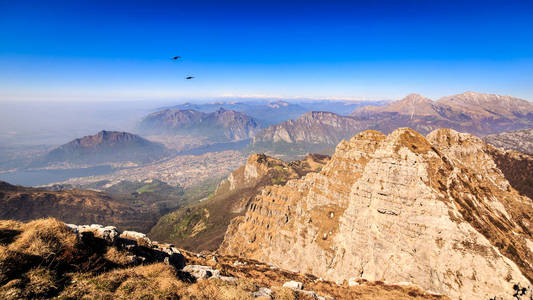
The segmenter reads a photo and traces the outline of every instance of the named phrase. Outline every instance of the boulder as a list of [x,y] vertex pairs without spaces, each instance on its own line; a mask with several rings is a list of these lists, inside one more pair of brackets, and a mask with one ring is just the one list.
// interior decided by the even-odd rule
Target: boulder
[[296,290],[302,290],[303,286],[304,285],[300,282],[294,281],[288,281],[283,284],[283,287],[287,287]]
[[212,277],[219,277],[220,275],[220,271],[218,270],[212,269],[211,267],[199,265],[188,265],[184,267],[182,271],[191,274],[196,280],[200,280],[205,279]]

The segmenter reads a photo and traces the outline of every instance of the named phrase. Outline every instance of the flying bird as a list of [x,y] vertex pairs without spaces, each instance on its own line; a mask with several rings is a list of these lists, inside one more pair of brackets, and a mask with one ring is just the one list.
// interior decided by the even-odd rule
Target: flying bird
[[194,76],[188,76],[184,79],[189,80],[195,78]]
[[179,56],[172,57],[173,60],[177,60],[182,57]]

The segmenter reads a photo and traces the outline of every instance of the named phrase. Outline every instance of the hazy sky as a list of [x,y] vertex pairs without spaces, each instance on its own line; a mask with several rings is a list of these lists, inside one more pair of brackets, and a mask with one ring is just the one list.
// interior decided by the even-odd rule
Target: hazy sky
[[[48,1],[0,0],[0,100],[84,101],[89,100],[189,99],[202,97],[262,95],[288,97],[324,97],[380,99],[397,99],[413,91],[434,98],[468,90],[512,95],[533,101],[533,1],[330,1],[94,1]],[[176,55],[184,57],[176,63],[169,58]],[[197,76],[192,80],[183,80],[188,75]]]

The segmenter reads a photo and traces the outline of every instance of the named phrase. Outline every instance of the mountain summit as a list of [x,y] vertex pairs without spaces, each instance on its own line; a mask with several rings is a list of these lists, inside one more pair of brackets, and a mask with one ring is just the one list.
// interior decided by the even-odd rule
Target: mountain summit
[[159,134],[163,133],[168,134],[191,134],[209,137],[215,139],[219,142],[223,142],[243,140],[247,139],[255,135],[260,130],[260,125],[256,120],[241,112],[220,108],[216,111],[211,113],[207,113],[191,109],[181,110],[166,109],[149,115],[141,121],[140,128],[144,131],[151,133]]
[[234,219],[229,227],[220,249],[221,253],[249,257],[295,271],[306,272],[334,281],[365,279],[392,282],[411,282],[419,285],[425,289],[448,295],[453,298],[484,299],[495,297],[511,298],[516,289],[529,286],[533,276],[533,207],[531,199],[521,195],[510,185],[489,153],[490,147],[474,136],[447,129],[436,130],[425,137],[409,128],[400,128],[387,136],[376,131],[365,131],[338,145],[333,156],[320,173],[310,173],[301,179],[288,181],[286,185],[266,187],[249,205],[245,216]]
[[36,161],[32,164],[43,164],[62,163],[87,164],[134,161],[135,162],[148,162],[162,158],[168,151],[163,145],[149,141],[137,135],[126,132],[110,131],[102,130],[96,134],[79,138],[58,147]]

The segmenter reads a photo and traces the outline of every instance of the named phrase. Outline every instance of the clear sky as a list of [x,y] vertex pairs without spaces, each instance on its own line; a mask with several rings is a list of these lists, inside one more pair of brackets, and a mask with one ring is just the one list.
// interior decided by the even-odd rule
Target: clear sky
[[[49,101],[183,99],[229,96],[316,97],[371,99],[398,99],[413,91],[434,98],[468,90],[512,95],[533,101],[533,1],[399,1],[195,1],[104,1],[88,0],[48,1],[0,0],[0,100],[36,100]],[[183,56],[179,62],[170,60],[175,55]],[[184,80],[187,75],[196,76],[194,80]]]

